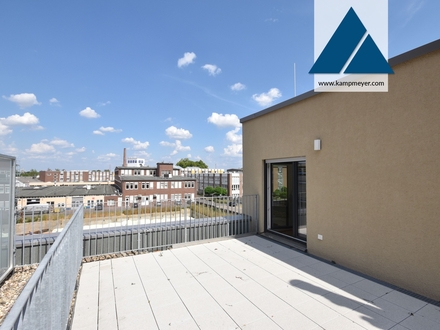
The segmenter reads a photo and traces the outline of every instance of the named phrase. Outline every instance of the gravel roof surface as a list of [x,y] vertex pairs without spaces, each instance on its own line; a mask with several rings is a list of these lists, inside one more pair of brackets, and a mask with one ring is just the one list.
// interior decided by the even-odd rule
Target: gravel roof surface
[[10,277],[0,284],[0,325],[1,325],[6,316],[30,278],[35,271],[38,265],[37,264],[33,265],[28,265],[20,267],[16,267]]

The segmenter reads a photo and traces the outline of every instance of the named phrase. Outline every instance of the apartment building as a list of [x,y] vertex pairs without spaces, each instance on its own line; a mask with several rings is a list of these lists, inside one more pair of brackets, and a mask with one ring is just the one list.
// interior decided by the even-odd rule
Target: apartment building
[[181,168],[181,171],[182,175],[187,176],[193,174],[221,174],[227,171],[223,170],[225,169],[211,168],[207,168],[191,167],[187,167],[185,168]]
[[188,177],[181,176],[180,168],[174,167],[172,163],[157,163],[157,167],[143,166],[139,166],[139,163],[133,163],[129,164],[124,152],[124,165],[115,169],[115,183],[122,195],[123,201],[126,206],[155,204],[170,200],[179,202],[184,199],[189,200],[193,200],[196,196],[197,188],[196,179]]
[[188,177],[194,178],[197,180],[198,192],[199,195],[203,195],[204,189],[209,186],[213,187],[217,187],[226,188],[228,196],[232,196],[234,198],[238,198],[243,196],[243,174],[242,170],[230,169],[232,170],[222,171],[218,173],[213,171],[209,172],[201,173],[196,170],[187,171],[185,175]]
[[96,183],[100,182],[105,183],[114,182],[114,173],[109,170],[82,170],[60,171],[48,170],[46,171],[39,171],[39,180],[43,182],[48,182],[56,184],[69,184],[82,183],[87,182]]

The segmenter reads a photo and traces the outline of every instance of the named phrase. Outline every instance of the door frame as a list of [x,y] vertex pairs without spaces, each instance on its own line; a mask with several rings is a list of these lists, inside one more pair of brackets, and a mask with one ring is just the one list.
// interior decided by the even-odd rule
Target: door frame
[[[306,242],[306,239],[301,239],[303,238],[293,236],[293,232],[297,232],[297,229],[293,228],[292,236],[285,235],[274,230],[270,229],[271,223],[271,209],[272,195],[271,186],[272,180],[271,165],[277,163],[289,163],[306,162],[307,167],[306,157],[290,157],[292,158],[287,158],[269,159],[264,161],[264,180],[265,184],[264,191],[264,202],[265,208],[264,227],[264,231],[269,231],[276,234],[281,235],[285,237],[303,242]],[[295,191],[293,191],[293,205],[298,205],[296,200],[297,196]]]

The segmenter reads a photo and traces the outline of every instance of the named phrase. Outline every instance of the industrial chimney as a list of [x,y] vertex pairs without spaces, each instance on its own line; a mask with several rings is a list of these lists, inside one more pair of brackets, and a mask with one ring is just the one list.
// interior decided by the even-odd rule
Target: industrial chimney
[[124,148],[123,157],[123,167],[127,167],[127,159],[126,152],[126,148]]

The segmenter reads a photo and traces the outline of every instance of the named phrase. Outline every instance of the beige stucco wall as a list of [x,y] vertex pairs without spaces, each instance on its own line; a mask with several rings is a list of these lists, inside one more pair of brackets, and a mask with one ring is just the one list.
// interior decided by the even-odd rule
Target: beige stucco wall
[[[305,156],[307,168],[307,207],[308,235],[307,248],[310,253],[434,299],[440,300],[440,50],[392,67],[396,74],[389,76],[389,93],[323,93],[243,123],[244,195],[260,194],[260,229],[264,222],[264,160],[270,159]],[[313,151],[313,141],[319,137],[322,141],[322,151]],[[316,238],[318,234],[324,235],[322,242]]]

